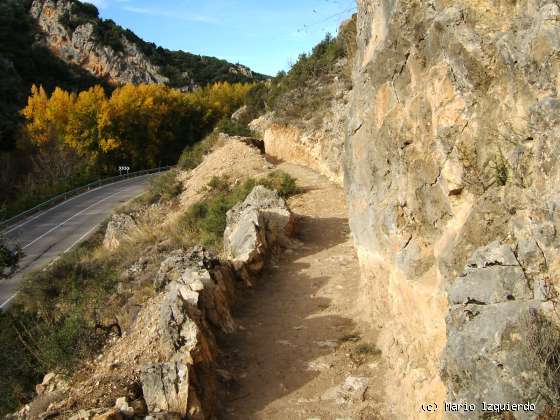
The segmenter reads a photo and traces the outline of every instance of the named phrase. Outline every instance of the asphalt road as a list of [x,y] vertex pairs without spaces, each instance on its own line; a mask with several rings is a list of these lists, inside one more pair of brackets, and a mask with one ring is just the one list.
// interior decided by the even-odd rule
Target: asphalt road
[[20,262],[19,271],[10,278],[0,281],[0,309],[4,309],[12,301],[16,294],[18,286],[25,274],[38,269],[50,262],[60,255],[68,251],[92,234],[96,229],[110,214],[114,208],[142,193],[145,188],[149,175],[107,185],[87,192],[75,197],[6,229],[2,234],[9,243],[16,243],[20,245],[25,255]]

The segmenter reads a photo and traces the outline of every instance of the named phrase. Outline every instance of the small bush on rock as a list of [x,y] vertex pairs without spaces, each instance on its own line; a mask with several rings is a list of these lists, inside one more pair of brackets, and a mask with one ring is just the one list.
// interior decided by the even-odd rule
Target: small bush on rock
[[182,183],[177,178],[177,171],[173,170],[155,176],[150,179],[148,191],[144,200],[149,203],[153,203],[162,200],[166,201],[171,200],[179,195],[183,190]]
[[543,396],[551,407],[558,407],[560,403],[560,327],[540,313],[536,311],[532,311],[525,319],[525,330],[527,334],[526,340],[524,340],[526,356],[531,366],[542,379],[544,383],[542,384]]
[[216,131],[220,133],[224,133],[231,136],[252,137],[253,133],[245,123],[239,121],[235,121],[229,118],[223,118],[217,123]]
[[176,240],[184,246],[190,246],[198,242],[216,251],[221,248],[223,236],[226,226],[226,213],[238,203],[244,201],[255,186],[260,185],[278,192],[285,199],[299,192],[295,179],[288,174],[281,171],[274,171],[266,176],[259,178],[251,178],[232,186],[228,178],[213,177],[208,186],[209,196],[204,201],[196,203],[187,210],[172,233]]

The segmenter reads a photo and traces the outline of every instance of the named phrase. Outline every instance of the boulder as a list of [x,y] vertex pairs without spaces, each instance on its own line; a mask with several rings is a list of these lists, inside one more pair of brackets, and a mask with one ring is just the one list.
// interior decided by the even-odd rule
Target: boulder
[[272,113],[267,113],[254,120],[249,123],[249,127],[251,130],[262,138],[263,138],[267,129],[273,124],[274,118]]
[[262,186],[256,186],[243,203],[236,204],[227,214],[227,225],[224,235],[224,247],[227,258],[232,262],[235,269],[248,285],[252,284],[251,278],[263,269],[267,255],[279,247],[287,247],[292,243],[289,237],[293,235],[294,225],[294,219],[286,203],[277,193]]
[[157,340],[153,343],[157,347],[158,363],[150,363],[141,368],[141,380],[144,397],[149,414],[160,418],[162,414],[184,418],[204,418],[204,414],[210,415],[218,403],[218,376],[215,364],[217,350],[214,335],[214,331],[233,332],[235,326],[230,310],[233,303],[235,274],[228,263],[224,263],[201,247],[195,247],[187,251],[179,250],[173,252],[161,265],[155,281],[156,287],[162,290],[163,295],[159,302],[157,324]]
[[125,240],[132,230],[137,227],[136,223],[130,215],[117,213],[112,215],[107,227],[103,243],[104,248],[110,250],[116,250],[124,238]]
[[189,367],[185,364],[174,362],[151,365],[145,367],[141,374],[141,378],[144,398],[150,412],[168,412],[186,416],[188,407],[189,385]]
[[188,251],[174,251],[161,265],[153,285],[158,289],[167,286],[168,292],[166,300],[173,296],[178,296],[191,307],[203,312],[203,317],[209,321],[215,327],[227,333],[234,330],[234,322],[229,309],[233,303],[234,295],[234,274],[229,264],[220,262],[218,258],[209,253],[203,247],[195,247]]
[[128,417],[130,417],[134,416],[135,412],[134,408],[129,405],[127,400],[126,397],[121,397],[116,400],[115,404],[115,408],[119,410],[122,414]]
[[191,270],[195,268],[202,271],[208,263],[209,256],[202,247],[195,247],[188,251],[178,250],[171,252],[167,258],[162,263],[154,281],[154,286],[157,290],[161,289],[171,282],[179,280],[187,269]]

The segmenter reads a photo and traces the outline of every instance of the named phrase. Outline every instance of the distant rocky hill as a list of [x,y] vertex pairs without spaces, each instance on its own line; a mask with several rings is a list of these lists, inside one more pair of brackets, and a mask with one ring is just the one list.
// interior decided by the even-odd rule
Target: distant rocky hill
[[110,85],[129,83],[163,83],[186,90],[218,81],[245,82],[264,80],[266,76],[253,72],[247,67],[211,57],[200,56],[180,51],[170,51],[142,40],[132,32],[121,27],[111,20],[100,19],[96,6],[75,0],[6,0],[0,3],[0,94],[0,150],[9,150],[13,147],[14,131],[18,119],[17,112],[23,105],[32,83],[43,84],[49,91],[57,85],[74,91],[99,83]]
[[247,67],[211,57],[200,56],[180,51],[170,51],[142,40],[132,32],[121,27],[111,20],[99,19],[99,12],[95,6],[75,0],[34,0],[31,4],[29,11],[38,24],[44,43],[58,56],[66,62],[76,64],[86,69],[94,75],[115,83],[166,83],[176,87],[187,88],[216,81],[245,82],[264,79],[264,76],[253,72]]

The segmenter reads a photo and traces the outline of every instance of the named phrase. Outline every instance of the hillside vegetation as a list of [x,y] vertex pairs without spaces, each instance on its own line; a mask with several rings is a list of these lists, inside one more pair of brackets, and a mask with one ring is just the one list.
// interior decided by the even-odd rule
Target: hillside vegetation
[[133,171],[159,166],[175,164],[184,148],[203,139],[223,117],[227,117],[243,104],[245,95],[252,85],[223,82],[215,84],[186,93],[161,85],[126,85],[115,89],[111,95],[107,95],[101,86],[96,86],[77,94],[58,88],[50,95],[41,87],[34,86],[27,105],[21,112],[25,119],[18,148],[31,156],[33,164],[23,182],[12,190],[17,199],[9,203],[5,211],[6,215],[22,210],[54,194],[103,176],[114,174],[118,165],[128,165]]
[[33,84],[41,85],[49,92],[53,91],[56,86],[69,90],[81,90],[102,82],[86,71],[76,66],[72,66],[55,56],[47,47],[35,42],[36,30],[34,19],[27,12],[25,2],[14,0],[0,1],[0,152],[14,150],[17,130],[22,119],[18,112],[24,105]]
[[270,81],[255,85],[248,94],[246,102],[249,108],[246,118],[247,123],[265,112],[274,112],[275,119],[286,122],[303,122],[324,110],[332,96],[332,82],[336,79],[345,83],[349,88],[351,84],[351,66],[356,48],[355,42],[356,36],[356,16],[342,24],[338,35],[334,38],[330,33],[307,54],[301,54],[288,72],[280,72]]
[[[245,67],[212,57],[204,57],[180,51],[170,51],[142,40],[133,33],[110,20],[100,19],[98,10],[94,5],[73,0],[50,2],[47,15],[54,12],[55,20],[41,23],[32,16],[32,10],[38,11],[48,2],[24,0],[7,0],[0,3],[0,160],[3,170],[0,174],[0,219],[7,217],[54,194],[108,174],[115,174],[115,162],[138,169],[165,163],[173,164],[183,147],[203,137],[224,114],[209,110],[209,103],[201,99],[206,87],[222,82],[231,84],[252,82],[266,78]],[[190,105],[185,105],[189,100],[177,100],[179,93],[159,95],[154,101],[154,108],[174,108],[175,116],[158,114],[155,121],[152,116],[138,111],[134,116],[144,118],[138,126],[126,126],[133,118],[131,113],[124,112],[119,120],[105,118],[98,128],[93,121],[102,114],[94,112],[92,108],[102,104],[104,96],[111,97],[112,91],[119,87],[118,80],[113,85],[108,78],[93,76],[91,68],[86,69],[72,63],[48,41],[53,34],[76,54],[88,54],[93,52],[78,50],[83,43],[106,55],[110,63],[117,58],[125,71],[135,60],[153,68],[169,86],[194,93]],[[22,127],[28,119],[34,120],[34,126],[51,123],[40,118],[22,112],[31,93],[38,108],[46,97],[54,96],[52,107],[76,104],[81,110],[67,118],[75,133],[82,129],[71,141],[66,122],[57,121],[54,129],[43,127],[40,135],[36,129],[30,137],[29,123],[22,134]],[[128,97],[129,89],[126,94],[119,93],[105,110],[115,116],[115,102],[141,103],[146,97],[133,100]],[[132,142],[123,140],[123,132],[135,132],[136,151],[142,145],[148,148],[147,153],[132,152]],[[93,29],[88,39],[72,40],[73,33],[89,24]],[[65,137],[63,152],[44,137]],[[164,134],[159,145],[147,142],[147,136]],[[137,55],[129,63],[130,44]],[[86,94],[78,94],[95,86],[100,86]],[[160,146],[166,150],[161,155],[156,151]],[[40,115],[39,108],[31,112]],[[32,92],[33,84],[38,87]],[[149,121],[150,129],[145,129]]]

